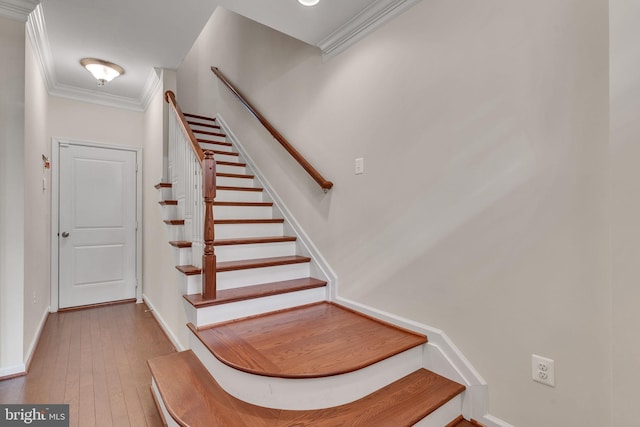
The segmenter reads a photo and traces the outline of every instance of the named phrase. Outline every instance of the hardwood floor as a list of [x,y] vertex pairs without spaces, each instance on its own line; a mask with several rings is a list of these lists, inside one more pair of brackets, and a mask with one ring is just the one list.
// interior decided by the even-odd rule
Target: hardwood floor
[[0,382],[0,403],[70,403],[70,426],[113,426],[118,427],[163,426],[150,392],[151,377],[146,361],[151,358],[171,353],[175,350],[158,325],[146,305],[129,303],[82,310],[51,314],[45,326],[37,349],[34,355],[28,375]]

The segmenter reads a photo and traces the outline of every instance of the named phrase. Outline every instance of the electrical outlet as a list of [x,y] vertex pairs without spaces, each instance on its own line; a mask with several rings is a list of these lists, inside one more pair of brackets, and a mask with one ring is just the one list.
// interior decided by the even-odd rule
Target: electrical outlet
[[555,387],[555,371],[554,360],[537,355],[532,354],[532,379],[537,382],[553,387]]
[[33,291],[33,304],[36,304],[36,291]]
[[362,158],[356,158],[355,161],[355,174],[363,174],[364,172],[364,159]]

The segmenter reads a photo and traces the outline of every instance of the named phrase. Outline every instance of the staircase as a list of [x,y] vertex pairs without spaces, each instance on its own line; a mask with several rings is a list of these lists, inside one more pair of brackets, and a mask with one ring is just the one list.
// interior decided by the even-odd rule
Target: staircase
[[215,230],[216,280],[216,298],[205,298],[202,293],[202,271],[195,261],[201,253],[185,233],[185,218],[181,218],[183,200],[175,196],[175,183],[160,183],[161,207],[173,250],[190,333],[189,350],[150,360],[149,365],[153,379],[152,392],[167,425],[243,427],[250,426],[416,426],[448,427],[480,424],[462,419],[465,387],[426,369],[424,351],[427,337],[368,316],[330,301],[327,278],[280,214],[278,209],[213,118],[183,114],[202,149],[214,151],[216,164]]

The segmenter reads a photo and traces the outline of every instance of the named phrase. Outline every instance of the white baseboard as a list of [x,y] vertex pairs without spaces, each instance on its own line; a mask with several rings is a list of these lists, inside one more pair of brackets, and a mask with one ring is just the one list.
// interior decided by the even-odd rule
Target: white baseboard
[[481,418],[480,419],[481,422],[488,427],[514,427],[513,425],[506,422],[488,414]]
[[159,313],[147,295],[143,294],[143,300],[151,310],[152,314],[167,336],[171,341],[173,345],[177,351],[182,351],[187,350],[179,341],[175,335],[168,326],[165,321]]
[[47,320],[50,313],[50,306],[47,306],[42,316],[36,333],[31,342],[28,350],[25,356],[25,366],[28,367],[32,358],[41,336],[43,330]]
[[20,365],[16,365],[3,368],[0,368],[0,380],[7,379],[10,377],[26,374],[26,365],[24,364],[18,364]]
[[429,340],[425,348],[424,359],[424,367],[457,382],[466,386],[465,396],[463,400],[463,416],[480,420],[488,427],[514,427],[509,424],[488,414],[488,387],[486,382],[474,368],[461,352],[443,331],[418,322],[414,321],[338,296],[335,301],[340,304],[370,316],[401,327],[427,335]]

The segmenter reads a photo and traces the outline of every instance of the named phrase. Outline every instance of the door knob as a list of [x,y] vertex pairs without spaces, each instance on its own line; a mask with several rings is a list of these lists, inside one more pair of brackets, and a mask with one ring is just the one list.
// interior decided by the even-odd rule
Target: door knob
[[69,234],[68,232],[64,232],[60,235],[64,238],[66,238],[70,235]]

